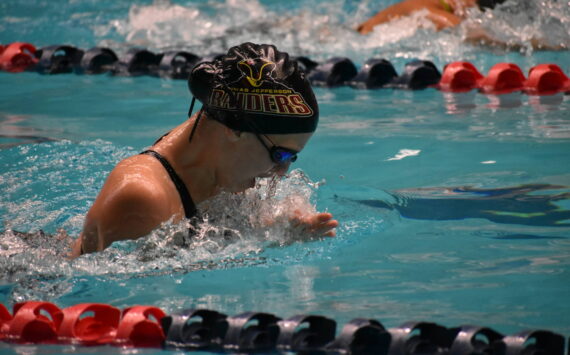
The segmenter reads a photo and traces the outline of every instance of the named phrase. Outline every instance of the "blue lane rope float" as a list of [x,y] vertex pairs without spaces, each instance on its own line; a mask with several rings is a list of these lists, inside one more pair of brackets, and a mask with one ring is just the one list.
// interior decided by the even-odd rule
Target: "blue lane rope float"
[[357,70],[355,65],[349,58],[343,57],[334,57],[323,63],[318,65],[313,69],[308,72],[308,78],[311,83],[316,86],[333,87],[344,85],[351,79],[357,75]]
[[[316,62],[307,57],[293,57],[306,74],[309,81],[316,86],[329,87],[350,86],[357,89],[374,89],[385,88],[415,90],[434,88],[447,92],[461,92],[476,90],[484,94],[499,95],[514,92],[521,92],[528,95],[551,95],[561,93],[570,94],[570,79],[557,64],[549,63],[540,64],[530,68],[527,79],[519,67],[512,63],[498,63],[491,68],[485,77],[470,63],[460,61],[447,64],[441,72],[432,62],[425,60],[414,60],[407,63],[399,76],[389,60],[382,58],[372,58],[366,61],[357,72],[357,66],[347,57],[334,57],[322,63]],[[67,45],[54,45],[37,49],[29,43],[16,42],[5,46],[0,45],[0,70],[11,72],[34,71],[44,74],[74,73],[79,74],[96,74],[107,73],[118,76],[134,76],[147,75],[165,78],[186,80],[193,67],[200,62],[218,59],[222,54],[211,54],[203,57],[186,51],[171,51],[164,53],[154,53],[145,49],[131,48],[120,58],[109,48],[94,47],[86,51]]]
[[224,337],[227,332],[228,324],[226,315],[210,310],[186,309],[167,316],[161,320],[162,327],[166,335],[165,339],[164,346],[168,348],[174,348],[190,350],[201,350],[208,349],[217,351],[221,351]]
[[54,45],[52,46],[44,47],[36,51],[35,55],[38,61],[35,67],[35,70],[42,74],[52,74],[69,73],[73,72],[75,68],[79,66],[81,59],[85,52],[72,46],[62,45]]
[[134,76],[151,75],[157,73],[158,67],[161,60],[161,56],[145,49],[131,48],[126,53],[113,67],[112,74],[118,76]]
[[277,342],[277,349],[284,352],[317,352],[325,348],[335,340],[336,322],[333,320],[322,316],[306,315],[298,315],[279,322],[280,330]]
[[116,62],[119,60],[116,54],[111,50],[107,48],[95,47],[85,52],[80,62],[80,65],[76,69],[77,74],[99,74],[111,71]]
[[373,89],[386,87],[396,79],[398,75],[392,63],[385,59],[378,59],[372,58],[365,62],[356,76],[349,81],[349,85],[358,89]]
[[165,77],[173,79],[182,79],[186,80],[188,77],[192,68],[199,62],[201,58],[194,54],[183,51],[171,51],[163,54],[158,67],[158,77]]
[[11,314],[4,305],[0,304],[0,341],[17,344],[69,344],[85,346],[111,345],[126,348],[159,348],[189,351],[210,351],[220,353],[288,353],[334,355],[352,354],[357,355],[480,355],[564,355],[566,348],[570,351],[570,337],[567,342],[562,335],[546,330],[526,330],[506,336],[490,328],[471,325],[449,328],[435,323],[414,321],[404,323],[398,327],[387,329],[376,319],[356,318],[345,324],[340,333],[336,335],[336,320],[317,315],[299,315],[284,319],[269,313],[247,312],[232,316],[206,309],[186,309],[169,315],[155,306],[134,306],[123,309],[100,303],[83,303],[61,309],[51,302],[30,301],[15,304]]
[[431,61],[419,60],[414,60],[405,65],[404,71],[401,75],[396,77],[387,85],[392,87],[415,90],[419,90],[434,86],[438,84],[441,78],[441,73]]

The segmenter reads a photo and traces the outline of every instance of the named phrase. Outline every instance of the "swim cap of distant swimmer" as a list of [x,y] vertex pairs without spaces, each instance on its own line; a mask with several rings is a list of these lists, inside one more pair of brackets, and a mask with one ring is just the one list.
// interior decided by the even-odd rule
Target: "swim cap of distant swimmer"
[[278,51],[274,45],[244,43],[240,45],[230,48],[227,54],[211,61],[198,64],[191,72],[188,83],[191,93],[203,104],[203,108],[210,117],[235,130],[268,134],[286,134],[314,132],[317,126],[319,113],[316,98],[304,72],[299,69],[296,61],[290,59],[287,53]]
[[498,4],[500,4],[506,1],[507,0],[477,0],[477,4],[481,10],[483,10],[487,8],[492,9]]

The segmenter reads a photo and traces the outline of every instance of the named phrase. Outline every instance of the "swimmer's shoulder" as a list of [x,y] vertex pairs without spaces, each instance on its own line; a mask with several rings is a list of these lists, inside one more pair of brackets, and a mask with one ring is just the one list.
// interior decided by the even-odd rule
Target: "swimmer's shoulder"
[[110,173],[108,179],[114,182],[131,183],[135,185],[140,184],[160,185],[164,178],[167,177],[167,173],[162,165],[155,157],[144,154],[137,154],[120,161]]
[[179,196],[175,195],[169,185],[169,179],[167,174],[161,164],[155,158],[144,155],[136,155],[120,161],[109,175],[102,189],[99,197],[105,200],[105,202],[120,209],[125,208],[136,210],[142,209],[157,216],[162,219],[169,217],[176,213],[178,205],[164,202],[174,200]]

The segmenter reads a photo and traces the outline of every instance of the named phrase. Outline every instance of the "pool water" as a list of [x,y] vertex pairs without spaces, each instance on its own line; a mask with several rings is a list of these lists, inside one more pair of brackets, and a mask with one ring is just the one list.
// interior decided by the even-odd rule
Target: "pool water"
[[[266,182],[240,196],[223,195],[203,206],[212,218],[201,227],[199,237],[182,248],[179,238],[186,225],[167,224],[139,241],[117,243],[104,252],[69,261],[61,257],[70,240],[78,236],[85,216],[110,170],[120,160],[145,149],[159,136],[184,120],[190,99],[185,81],[142,77],[18,74],[0,73],[0,287],[0,302],[8,306],[31,299],[52,301],[62,308],[84,302],[106,303],[122,308],[136,304],[156,305],[168,313],[184,308],[203,307],[234,315],[251,309],[286,317],[306,313],[329,316],[341,325],[355,317],[376,318],[389,328],[410,320],[426,320],[448,326],[474,324],[491,327],[506,334],[529,328],[540,328],[570,335],[570,155],[570,95],[541,98],[517,94],[497,98],[476,93],[444,94],[436,90],[357,90],[347,87],[315,89],[321,112],[320,127],[295,164],[289,178],[280,182],[271,200]],[[569,52],[533,51],[527,44],[531,34],[570,44],[570,8],[552,0],[537,9],[508,17],[519,5],[509,2],[490,14],[474,14],[476,21],[522,46],[520,51],[510,52],[462,43],[462,28],[435,33],[430,27],[410,32],[410,22],[426,22],[420,16],[384,25],[364,40],[351,29],[377,9],[394,1],[292,1],[285,5],[278,1],[28,1],[6,0],[0,6],[0,42],[27,41],[38,47],[66,42],[84,49],[104,44],[119,52],[140,45],[158,52],[177,47],[203,55],[221,52],[244,41],[270,42],[294,55],[306,55],[320,62],[334,56],[348,56],[358,65],[375,56],[391,60],[398,72],[413,58],[432,60],[438,67],[455,60],[469,60],[484,74],[496,62],[514,62],[526,72],[535,64],[556,63],[570,75]],[[331,212],[340,223],[336,238],[305,242],[286,219],[290,207]],[[255,220],[268,216],[278,221],[272,227],[259,227]],[[38,347],[1,347],[1,351],[43,351]],[[36,233],[24,240],[12,231]]]

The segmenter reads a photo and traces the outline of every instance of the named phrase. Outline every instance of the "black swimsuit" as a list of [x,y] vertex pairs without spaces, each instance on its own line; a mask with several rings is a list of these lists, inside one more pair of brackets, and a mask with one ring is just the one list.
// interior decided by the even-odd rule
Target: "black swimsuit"
[[163,166],[168,173],[176,188],[180,196],[184,209],[186,218],[190,218],[194,217],[197,213],[197,209],[188,190],[186,186],[182,180],[175,171],[168,161],[161,155],[157,152],[153,150],[146,150],[139,154],[142,154],[150,155],[156,158]]

